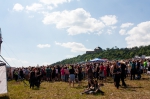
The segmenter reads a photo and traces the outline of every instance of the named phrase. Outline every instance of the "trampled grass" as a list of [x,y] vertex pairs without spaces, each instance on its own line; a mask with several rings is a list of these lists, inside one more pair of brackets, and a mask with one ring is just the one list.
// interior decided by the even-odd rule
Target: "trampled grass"
[[[78,83],[77,85],[76,83],[74,88],[70,87],[69,88],[69,84],[65,82],[42,82],[41,85],[40,89],[31,89],[22,82],[8,81],[8,94],[4,95],[0,95],[0,99],[150,99],[150,79],[148,76],[144,75],[141,80],[129,80],[129,78],[126,79],[126,82],[128,86],[127,88],[119,87],[121,88],[117,89],[114,87],[113,80],[110,78],[107,79],[107,80],[101,88],[101,90],[105,92],[105,94],[103,95],[99,94],[95,95],[82,95],[79,93],[83,92],[86,87],[85,86],[87,85],[87,81],[83,81],[82,86],[83,87],[78,87]],[[29,86],[29,84],[27,81],[26,82]]]

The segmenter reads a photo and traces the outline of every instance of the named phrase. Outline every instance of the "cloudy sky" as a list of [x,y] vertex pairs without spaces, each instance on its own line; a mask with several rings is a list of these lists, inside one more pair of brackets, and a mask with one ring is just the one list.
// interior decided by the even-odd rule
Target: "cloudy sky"
[[150,5],[150,0],[87,0],[0,0],[0,26],[3,38],[2,49],[1,54],[11,66],[21,67],[22,66],[34,66],[38,64],[43,65],[51,64],[64,59],[73,57],[84,54],[88,50],[92,50],[96,47],[99,46],[104,49],[109,48],[116,46],[120,48],[131,47],[135,46],[148,45],[150,44]]

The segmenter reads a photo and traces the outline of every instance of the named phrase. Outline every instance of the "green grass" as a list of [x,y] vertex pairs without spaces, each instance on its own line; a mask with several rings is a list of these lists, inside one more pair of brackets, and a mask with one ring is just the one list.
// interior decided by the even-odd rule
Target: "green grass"
[[[83,81],[82,86],[83,87],[78,87],[78,83],[77,85],[76,83],[74,88],[70,87],[69,88],[69,84],[64,82],[53,82],[55,83],[49,82],[42,82],[40,89],[34,88],[36,89],[30,89],[29,87],[25,86],[23,82],[17,82],[17,83],[14,81],[8,81],[8,94],[4,95],[0,95],[0,99],[149,99],[150,95],[150,80],[148,76],[144,75],[143,79],[139,80],[129,80],[129,78],[126,79],[126,82],[128,86],[127,88],[119,87],[121,88],[117,89],[114,87],[113,80],[110,78],[109,77],[103,87],[100,89],[106,93],[103,95],[99,94],[95,95],[81,95],[80,93],[84,91],[86,84],[87,86],[87,81]],[[26,82],[27,84],[29,83],[27,82]]]

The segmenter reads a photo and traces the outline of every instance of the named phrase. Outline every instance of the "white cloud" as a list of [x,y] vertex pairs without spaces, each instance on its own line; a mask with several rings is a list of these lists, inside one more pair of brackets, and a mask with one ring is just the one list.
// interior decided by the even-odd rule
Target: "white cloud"
[[107,32],[109,35],[112,34],[112,30],[108,29]]
[[131,26],[135,24],[132,23],[125,23],[120,26],[122,28],[126,28]]
[[26,6],[26,9],[30,11],[35,11],[43,9],[43,5],[41,4],[35,3],[30,6]]
[[39,1],[45,4],[50,5],[50,4],[56,6],[59,4],[63,4],[64,3],[72,1],[70,0],[41,0]]
[[83,52],[91,50],[91,49],[84,48],[86,47],[81,43],[71,42],[63,43],[55,42],[56,45],[58,45],[62,46],[66,48],[70,48],[71,50],[71,52]]
[[125,29],[121,29],[119,32],[120,35],[125,35],[126,34],[126,30]]
[[116,29],[118,27],[116,26],[111,26],[111,29]]
[[100,18],[105,24],[105,25],[109,25],[107,26],[112,25],[113,25],[117,23],[117,17],[114,15],[106,15]]
[[48,47],[49,49],[50,45],[48,44],[38,44],[37,47],[42,48],[47,48]]
[[125,39],[127,43],[127,47],[131,47],[145,45],[149,45],[150,43],[150,21],[146,21],[148,22],[143,22],[139,24],[135,27],[134,27],[126,33],[129,35],[125,38]]
[[84,33],[86,33],[99,32],[102,28],[106,27],[105,26],[101,20],[97,20],[97,19],[91,17],[90,13],[86,12],[83,8],[79,8],[71,11],[65,11],[67,10],[60,12],[55,12],[47,14],[46,12],[45,17],[43,20],[43,23],[46,24],[56,24],[56,27],[59,28],[66,28],[68,33],[70,34],[68,35],[74,35]]
[[50,6],[47,6],[47,9],[51,10],[55,7]]
[[21,5],[22,4],[16,3],[13,8],[13,10],[17,11],[21,11],[25,8]]
[[100,35],[105,31],[103,30],[99,31],[97,31],[99,32],[95,34]]

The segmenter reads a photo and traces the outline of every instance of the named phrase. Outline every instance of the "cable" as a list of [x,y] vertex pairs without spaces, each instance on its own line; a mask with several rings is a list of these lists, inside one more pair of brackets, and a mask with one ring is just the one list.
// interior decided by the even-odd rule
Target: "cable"
[[[4,50],[9,57],[10,57],[10,56],[5,49],[3,45],[2,45]],[[16,63],[15,65],[14,61],[12,61],[14,64],[16,68]],[[5,60],[1,55],[0,55],[3,60]]]
[[[15,56],[15,57],[19,59],[13,51],[8,45],[7,43],[3,41],[8,47]],[[24,66],[21,60],[20,62],[22,66]]]

